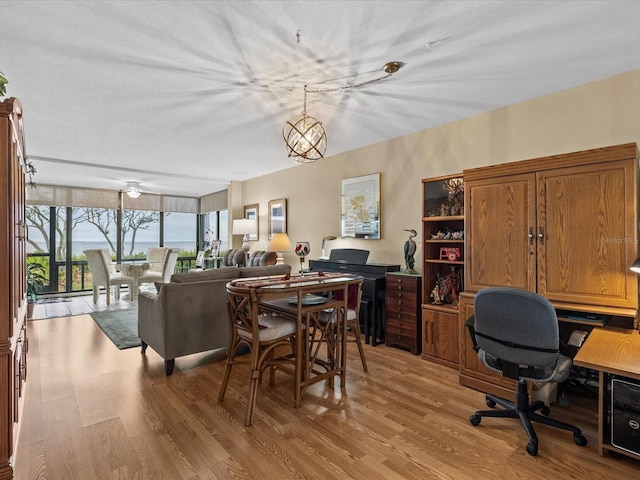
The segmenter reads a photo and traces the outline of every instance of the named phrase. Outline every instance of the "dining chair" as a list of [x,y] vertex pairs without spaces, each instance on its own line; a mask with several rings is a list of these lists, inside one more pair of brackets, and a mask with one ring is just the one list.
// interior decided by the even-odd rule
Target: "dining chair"
[[150,265],[149,269],[138,279],[138,284],[149,283],[168,283],[171,276],[174,272],[180,250],[179,248],[153,247],[148,249],[147,261]]
[[131,292],[134,280],[132,277],[123,275],[122,273],[111,270],[111,258],[105,254],[105,249],[88,249],[83,251],[86,257],[90,272],[92,276],[93,292],[93,303],[96,304],[98,300],[100,287],[106,288],[106,303],[110,306],[111,287],[115,287],[115,298],[120,299],[120,285],[125,284],[129,286]]
[[[295,365],[294,352],[294,340],[296,329],[296,322],[290,318],[275,314],[261,314],[259,308],[260,299],[255,289],[238,288],[228,283],[227,288],[228,300],[227,304],[231,333],[231,337],[223,380],[219,393],[218,400],[223,402],[233,366],[237,364],[250,364],[249,389],[245,419],[245,426],[253,424],[258,387],[265,369],[270,368],[270,384],[274,384],[275,368],[281,365]],[[248,347],[250,351],[248,356],[238,354],[242,346]],[[280,350],[276,356],[276,349]]]
[[[347,330],[351,334],[347,341],[355,342],[357,344],[364,373],[368,372],[364,349],[362,343],[360,324],[360,309],[362,296],[361,283],[353,284],[348,287],[347,313],[345,317],[347,324]],[[332,324],[329,330],[335,332],[337,325],[337,315],[333,312],[328,312],[322,311],[319,317],[320,323],[324,325],[328,323]],[[329,343],[329,348],[336,348],[335,341],[335,335],[327,335],[327,340]],[[334,291],[334,298],[342,300],[342,290]]]

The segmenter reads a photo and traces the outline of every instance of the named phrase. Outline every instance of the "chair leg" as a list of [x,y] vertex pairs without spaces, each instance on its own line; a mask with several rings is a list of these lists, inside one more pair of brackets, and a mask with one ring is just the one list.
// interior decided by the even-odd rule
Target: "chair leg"
[[[245,426],[250,426],[253,422],[254,414],[256,402],[258,387],[260,380],[261,374],[261,370],[258,365],[253,365],[254,363],[258,363],[252,361],[252,367],[250,383],[249,394],[245,419]],[[259,355],[257,352],[255,355]]]
[[115,299],[119,300],[120,298],[120,285],[116,285],[115,288]]
[[352,322],[352,327],[355,334],[356,341],[358,348],[364,373],[367,373],[368,371],[363,345],[362,344],[361,333],[358,318],[356,321]]
[[232,367],[233,367],[236,352],[239,346],[237,342],[232,338],[229,349],[229,354],[227,360],[224,374],[219,393],[218,398],[219,402],[225,399],[224,398],[230,377]]
[[93,303],[96,304],[97,304],[99,295],[99,287],[94,284],[93,287]]
[[107,305],[110,305],[111,289],[111,287],[108,283],[105,289],[106,297],[106,301]]
[[174,368],[175,363],[175,359],[168,359],[170,360],[165,360],[165,375],[168,376],[172,375]]

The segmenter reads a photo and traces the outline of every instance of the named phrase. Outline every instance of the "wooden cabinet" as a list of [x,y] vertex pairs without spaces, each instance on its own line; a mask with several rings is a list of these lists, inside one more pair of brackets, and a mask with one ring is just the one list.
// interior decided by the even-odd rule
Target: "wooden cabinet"
[[422,343],[422,329],[420,304],[421,286],[421,276],[408,274],[399,273],[387,273],[385,277],[385,298],[386,320],[385,342],[387,346],[397,346],[407,348],[415,355],[420,354]]
[[422,349],[422,356],[426,359],[444,365],[457,368],[459,361],[459,331],[458,312],[452,312],[448,309],[439,310],[437,306],[427,307],[423,306],[422,311],[423,332]]
[[24,139],[22,125],[22,110],[18,99],[10,98],[0,103],[0,193],[0,254],[4,260],[0,269],[0,433],[0,478],[13,478],[11,459],[18,427],[19,404],[23,391],[23,382],[26,377],[26,355],[28,348],[26,333],[26,274],[25,239],[26,231],[25,214]]
[[423,179],[423,245],[424,257],[423,272],[422,327],[422,357],[428,360],[456,368],[458,364],[459,327],[458,322],[458,296],[463,287],[462,282],[464,274],[464,185],[462,174]]
[[[549,299],[557,309],[570,311],[636,318],[638,303],[638,277],[629,269],[639,253],[637,228],[638,180],[638,151],[635,144],[626,144],[464,171],[465,187],[465,292],[470,293],[463,303],[460,314],[460,326],[468,318],[474,292],[489,286],[511,286],[537,292]],[[461,384],[477,383],[479,377],[486,381],[484,391],[490,383],[496,384],[475,360],[475,353],[470,353],[470,339],[466,333],[461,338],[460,364]]]
[[571,305],[586,305],[589,310],[618,308],[623,315],[637,308],[637,276],[628,269],[638,255],[636,210],[637,200],[637,150],[635,143],[472,170],[464,171],[466,195],[465,211],[467,240],[466,249],[465,289],[472,292],[491,285],[506,285],[536,291],[553,302]]

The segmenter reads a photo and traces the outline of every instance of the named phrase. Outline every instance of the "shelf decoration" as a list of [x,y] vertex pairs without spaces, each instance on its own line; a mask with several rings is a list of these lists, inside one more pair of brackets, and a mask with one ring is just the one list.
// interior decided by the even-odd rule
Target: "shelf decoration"
[[437,217],[460,216],[464,214],[464,182],[462,177],[454,177],[441,182],[441,192],[447,196],[443,198],[438,194],[435,198],[431,199],[430,204],[425,209],[427,217]]
[[446,275],[438,272],[436,283],[431,293],[432,303],[436,305],[441,305],[446,303],[454,306],[458,306],[458,299],[461,285],[460,274],[457,268],[452,265],[448,274]]

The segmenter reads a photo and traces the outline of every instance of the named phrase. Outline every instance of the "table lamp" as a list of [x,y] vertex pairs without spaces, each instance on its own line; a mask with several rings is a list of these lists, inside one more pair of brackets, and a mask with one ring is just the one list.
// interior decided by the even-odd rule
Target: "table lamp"
[[322,240],[322,255],[318,259],[325,260],[329,259],[329,257],[325,256],[325,241],[329,241],[337,239],[337,237],[335,236],[324,236]]
[[276,252],[277,256],[276,264],[279,265],[285,264],[284,263],[282,252],[291,251],[293,248],[290,239],[286,233],[274,233],[265,251],[271,251]]
[[250,247],[248,242],[249,236],[257,233],[257,223],[255,219],[234,219],[232,226],[232,235],[243,235],[243,241],[242,248],[245,252],[249,251]]

